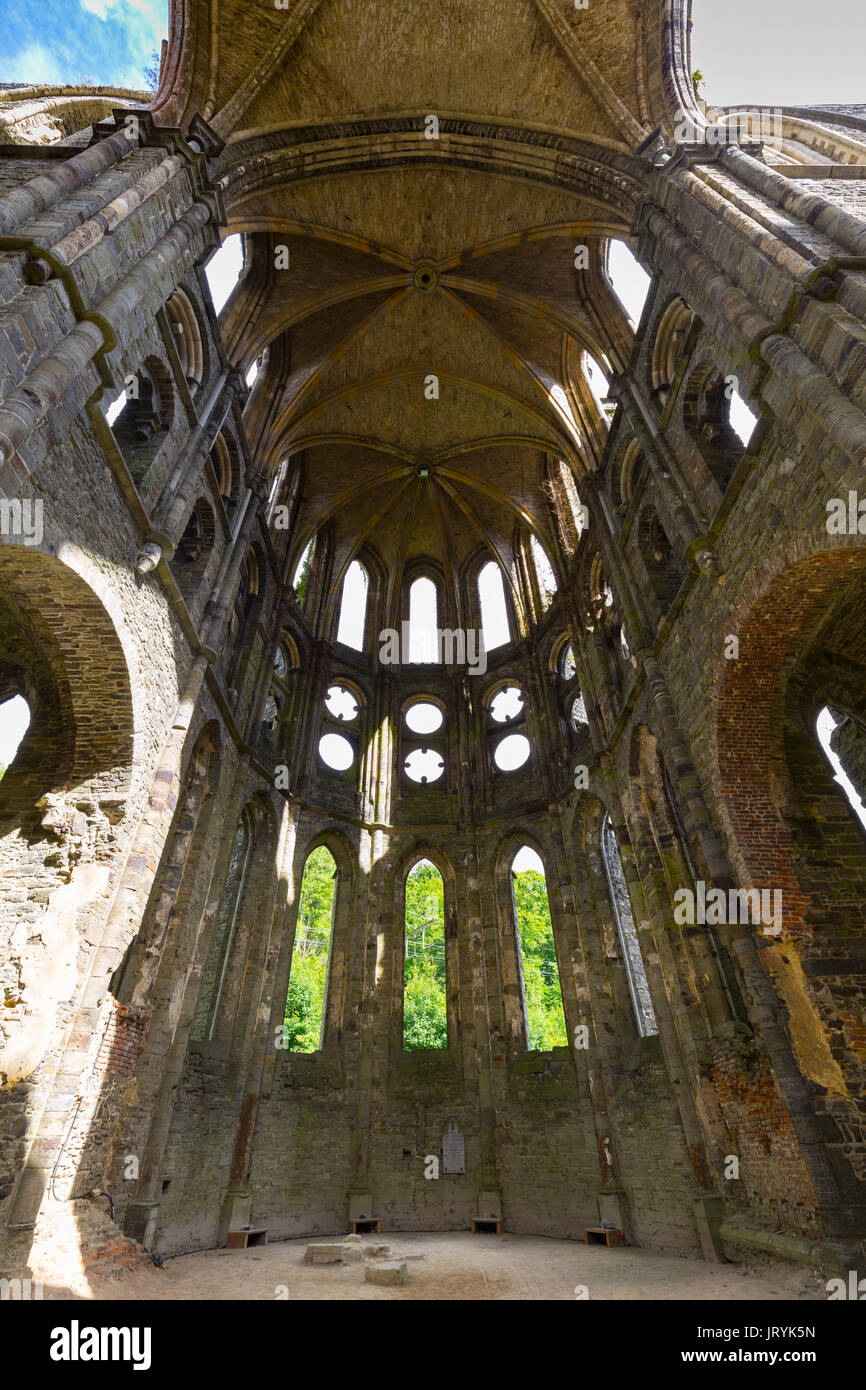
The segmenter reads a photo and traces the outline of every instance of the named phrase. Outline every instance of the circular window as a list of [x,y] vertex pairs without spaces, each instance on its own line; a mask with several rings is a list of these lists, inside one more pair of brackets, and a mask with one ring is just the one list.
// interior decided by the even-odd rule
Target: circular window
[[570,642],[562,652],[559,665],[561,677],[566,680],[570,680],[576,673],[576,667],[573,648]]
[[506,737],[497,745],[494,754],[494,760],[498,768],[503,771],[510,771],[518,769],[526,763],[530,755],[530,746],[529,741],[524,735],[514,734]]
[[347,688],[340,685],[334,685],[328,689],[325,704],[326,708],[334,718],[347,722],[355,719],[358,713],[359,705],[357,699]]
[[405,714],[405,722],[409,729],[416,734],[425,735],[433,733],[440,729],[443,723],[443,715],[439,707],[429,702],[419,701],[408,708]]
[[406,759],[404,765],[405,770],[410,779],[421,784],[428,784],[438,780],[444,771],[444,761],[439,753],[431,749],[416,749]]
[[509,686],[498,691],[490,704],[490,713],[495,722],[504,723],[512,720],[520,714],[525,704],[525,698],[521,689],[516,686]]
[[354,760],[354,750],[349,740],[338,734],[326,734],[320,739],[319,752],[321,758],[329,768],[338,771],[344,771],[351,767]]

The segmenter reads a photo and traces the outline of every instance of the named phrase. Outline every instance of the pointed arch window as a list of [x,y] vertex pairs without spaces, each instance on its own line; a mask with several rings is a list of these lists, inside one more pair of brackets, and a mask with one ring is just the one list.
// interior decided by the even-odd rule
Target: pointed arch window
[[358,651],[363,651],[369,583],[366,571],[359,561],[353,561],[348,569],[343,583],[340,614],[337,636],[337,641]]
[[440,872],[429,860],[421,860],[412,867],[405,882],[404,939],[403,1046],[406,1051],[447,1048],[446,965],[444,925],[444,884]]
[[549,559],[546,552],[534,534],[530,538],[530,545],[541,601],[542,611],[547,611],[557,591],[558,585]]
[[315,535],[308,543],[300,559],[293,578],[293,583],[299,607],[303,607],[308,586],[316,545]]
[[581,502],[572,470],[565,461],[560,460],[558,465],[560,478],[568,504],[569,510],[578,540],[585,529],[587,517],[586,510]]
[[478,590],[485,650],[489,652],[511,641],[507,608],[501,571],[496,562],[491,560],[482,567],[478,575]]
[[197,1012],[191,1036],[194,1041],[209,1042],[213,1040],[239,922],[241,904],[246,884],[253,841],[251,814],[246,808],[241,816],[233,845],[229,868],[222,897],[216,930],[204,971]]
[[284,1020],[283,1047],[290,1052],[311,1053],[321,1049],[333,918],[337,888],[337,866],[332,854],[325,846],[319,846],[309,854],[305,863],[301,886],[300,901]]
[[636,329],[641,319],[651,284],[651,278],[638,261],[628,246],[620,240],[613,239],[608,242],[607,269],[608,276],[614,291],[629,319],[632,328]]
[[554,1047],[568,1044],[558,966],[543,862],[538,853],[524,845],[516,854],[511,864],[511,876],[515,923],[528,1044],[530,1050],[550,1051]]
[[0,780],[12,764],[31,721],[31,712],[28,703],[19,693],[0,703]]
[[215,311],[219,314],[231,295],[243,271],[244,263],[243,237],[239,234],[235,233],[227,236],[208,262],[205,271]]
[[436,584],[428,577],[418,577],[411,585],[409,591],[409,663],[437,663],[439,659],[438,624],[438,596]]
[[866,788],[866,731],[860,723],[836,708],[825,706],[819,713],[816,726],[818,738],[824,753],[834,773],[834,779],[842,789],[852,810],[866,829],[866,807],[861,796]]
[[601,366],[593,356],[587,352],[584,356],[584,366],[585,374],[593,395],[599,408],[603,415],[607,414],[606,400],[609,390],[609,378]]
[[616,837],[609,816],[606,815],[602,824],[601,841],[602,854],[608,886],[615,917],[634,1011],[639,1034],[644,1037],[658,1035],[658,1028],[650,995],[649,986]]

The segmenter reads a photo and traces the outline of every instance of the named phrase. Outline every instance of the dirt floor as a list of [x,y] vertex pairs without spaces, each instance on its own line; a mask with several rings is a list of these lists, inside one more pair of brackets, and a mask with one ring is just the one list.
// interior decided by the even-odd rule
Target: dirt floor
[[407,1278],[404,1286],[382,1287],[364,1282],[364,1263],[313,1266],[303,1263],[306,1247],[321,1240],[299,1239],[241,1251],[218,1250],[176,1257],[163,1269],[143,1269],[90,1280],[89,1298],[121,1300],[366,1300],[569,1300],[588,1297],[597,1300],[825,1300],[824,1280],[812,1271],[774,1263],[748,1270],[634,1248],[608,1249],[572,1241],[536,1237],[436,1234],[371,1237],[372,1244],[387,1242],[393,1259],[407,1259]]

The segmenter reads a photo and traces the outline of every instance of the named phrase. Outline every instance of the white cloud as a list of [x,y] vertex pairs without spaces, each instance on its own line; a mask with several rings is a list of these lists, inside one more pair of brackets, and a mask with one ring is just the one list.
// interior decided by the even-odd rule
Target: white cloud
[[108,18],[109,11],[117,8],[136,11],[147,18],[155,20],[159,18],[164,7],[163,0],[79,0],[82,9],[104,20]]
[[70,80],[56,53],[39,43],[32,43],[20,51],[4,65],[4,80],[11,82],[26,82],[34,84],[59,85]]

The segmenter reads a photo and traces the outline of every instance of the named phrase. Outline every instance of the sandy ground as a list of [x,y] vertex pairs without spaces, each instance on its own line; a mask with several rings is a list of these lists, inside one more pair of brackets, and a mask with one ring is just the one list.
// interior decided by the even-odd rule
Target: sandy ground
[[[169,1259],[166,1268],[120,1273],[109,1279],[90,1279],[90,1298],[120,1300],[292,1300],[575,1300],[578,1285],[594,1300],[797,1300],[826,1299],[824,1281],[809,1270],[778,1264],[747,1270],[633,1248],[608,1249],[564,1240],[506,1235],[500,1237],[440,1233],[373,1237],[373,1243],[387,1242],[394,1258],[408,1258],[407,1280],[404,1286],[382,1287],[364,1282],[364,1264],[312,1266],[303,1263],[307,1246],[320,1241],[304,1238],[241,1251],[216,1250]],[[45,1290],[45,1297],[64,1297],[63,1293]]]

